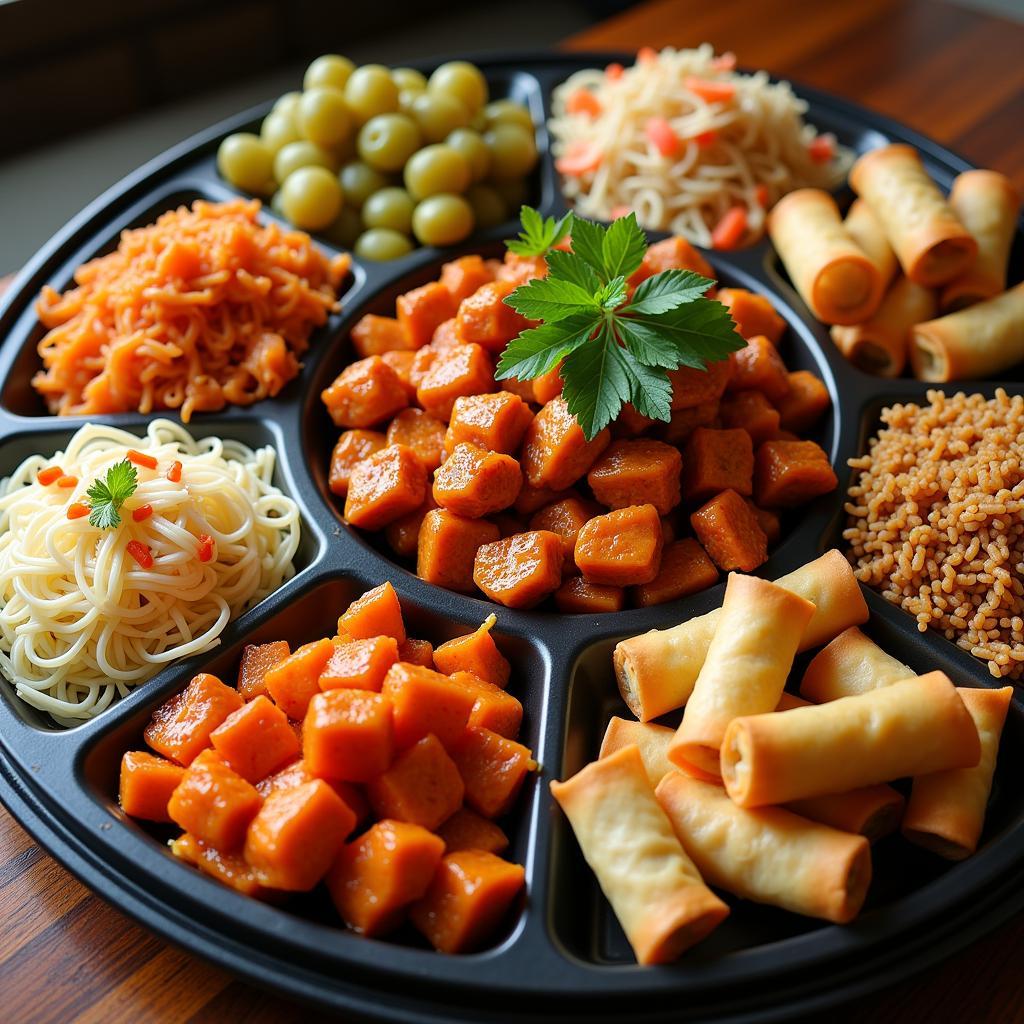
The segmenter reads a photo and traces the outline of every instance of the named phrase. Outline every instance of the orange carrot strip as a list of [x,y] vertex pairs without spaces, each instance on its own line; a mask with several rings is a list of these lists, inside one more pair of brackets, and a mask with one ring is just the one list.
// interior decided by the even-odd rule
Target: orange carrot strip
[[624,67],[620,63],[614,62],[606,66],[605,71],[605,75],[609,80],[614,81],[621,79],[624,73]]
[[832,160],[835,154],[835,138],[830,134],[823,134],[815,137],[808,146],[808,154],[812,160],[817,163],[826,163]]
[[747,228],[747,216],[745,208],[741,206],[734,206],[724,215],[712,232],[712,243],[715,249],[727,250],[736,248],[742,240]]
[[167,472],[166,477],[171,482],[180,482],[182,475],[182,462],[175,460]]
[[214,550],[214,541],[211,535],[205,534],[200,534],[199,541],[198,557],[201,562],[207,562],[212,559]]
[[663,156],[673,156],[678,150],[681,141],[668,121],[662,117],[650,117],[645,124],[645,134],[648,139]]
[[132,511],[132,518],[134,522],[141,522],[153,515],[153,507],[149,504],[145,504],[140,506]]
[[727,102],[733,99],[735,94],[735,86],[732,82],[704,79],[697,76],[687,76],[684,85],[692,92],[708,103]]
[[52,466],[39,471],[37,478],[38,483],[44,486],[48,486],[56,481],[63,476],[63,470],[58,466]]
[[156,458],[133,449],[129,449],[126,456],[127,460],[141,467],[151,469],[156,469],[158,464]]
[[148,546],[137,540],[130,540],[126,546],[126,550],[144,570],[152,567],[154,563],[154,559]]
[[566,111],[570,114],[585,114],[591,117],[597,117],[602,111],[602,106],[591,90],[583,88],[579,88],[569,95],[566,101]]
[[78,477],[73,475],[62,475],[57,481],[57,486],[62,488],[71,489],[78,485]]
[[591,171],[596,170],[603,160],[603,154],[598,144],[582,140],[578,140],[569,144],[566,153],[555,161],[556,169],[561,173],[573,176],[580,176]]
[[67,510],[67,518],[71,520],[82,518],[89,515],[91,510],[88,506],[77,502],[70,505]]

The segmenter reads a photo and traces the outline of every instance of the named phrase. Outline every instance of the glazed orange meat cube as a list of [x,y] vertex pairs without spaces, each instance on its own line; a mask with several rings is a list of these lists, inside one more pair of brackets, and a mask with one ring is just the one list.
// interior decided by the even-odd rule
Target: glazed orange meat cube
[[451,756],[457,766],[465,787],[465,801],[476,811],[488,818],[499,817],[510,809],[527,775],[536,768],[529,749],[521,744],[485,728],[470,725],[458,744],[451,751]]
[[422,410],[410,408],[402,411],[392,420],[387,429],[386,440],[387,445],[401,444],[411,448],[421,460],[429,474],[441,464],[445,451],[444,445],[446,429],[443,423]]
[[698,427],[716,425],[720,408],[720,400],[715,398],[690,407],[672,411],[670,421],[662,427],[662,436],[666,442],[681,447]]
[[467,443],[492,451],[507,454],[516,452],[533,417],[532,411],[522,399],[507,391],[494,393],[459,397],[454,404],[451,419],[445,439],[445,449],[450,452],[460,443]]
[[503,262],[498,268],[495,279],[511,283],[515,287],[523,285],[536,278],[547,277],[548,269],[543,256],[522,256],[506,250]]
[[356,689],[380,692],[387,670],[398,660],[398,643],[392,636],[376,636],[372,638],[353,640],[337,645],[319,677],[318,684],[322,691],[334,689]]
[[393,637],[399,644],[407,638],[400,602],[393,585],[388,581],[368,591],[353,601],[339,618],[338,625],[339,634],[343,631],[354,639],[367,639],[382,635]]
[[424,501],[427,491],[427,471],[421,459],[412,449],[404,445],[392,444],[356,464],[351,473],[344,511],[345,519],[354,526],[370,530],[378,530],[404,515],[418,508]]
[[433,645],[428,641],[420,639],[409,638],[399,646],[399,660],[411,664],[430,668],[434,668],[433,653]]
[[335,425],[344,428],[370,428],[387,419],[408,405],[407,393],[398,374],[379,356],[375,355],[355,362],[345,368],[321,396]]
[[416,824],[428,829],[434,829],[459,808],[463,800],[464,786],[457,768],[436,736],[428,734],[398,756],[389,769],[368,783],[367,791],[372,808],[377,816]]
[[493,365],[490,357],[483,347],[473,344],[460,344],[435,353],[417,388],[417,397],[421,406],[435,417],[446,422],[450,419],[455,402],[458,397],[489,392],[494,389]]
[[170,822],[168,803],[172,794],[183,778],[185,769],[179,765],[143,751],[128,751],[123,755],[120,768],[119,803],[123,811],[130,816],[158,822]]
[[444,841],[445,851],[451,853],[461,850],[478,850],[500,855],[509,845],[508,837],[498,825],[463,806],[451,816],[437,829],[437,835]]
[[715,298],[727,307],[736,326],[737,333],[746,340],[759,335],[767,337],[774,345],[778,343],[785,328],[785,322],[766,297],[741,288],[720,288]]
[[[260,781],[256,787],[265,800],[271,793],[281,790],[294,789],[316,779],[302,760],[297,760],[274,774]],[[366,819],[370,811],[369,803],[360,786],[350,782],[329,779],[325,780],[353,812],[358,823]]]
[[701,427],[694,431],[687,443],[683,455],[682,492],[687,502],[700,503],[720,492],[730,488],[742,495],[751,495],[754,457],[750,435],[743,429],[715,430]]
[[438,505],[466,518],[479,518],[512,505],[522,487],[522,476],[518,461],[508,455],[487,451],[470,444],[459,444],[435,473],[433,496]]
[[291,655],[267,671],[264,678],[267,691],[279,708],[292,720],[301,720],[305,714],[311,698],[319,692],[319,677],[334,651],[334,645],[330,639],[323,638],[300,647]]
[[463,688],[452,684],[447,676],[425,667],[399,662],[390,669],[382,688],[382,693],[389,701],[393,710],[394,734],[396,745],[399,749],[407,748],[429,734],[433,734],[447,747],[462,736],[474,704],[474,697]]
[[440,283],[447,288],[456,304],[460,303],[475,292],[482,286],[493,280],[493,273],[481,256],[474,254],[464,256],[444,264],[441,272]]
[[489,729],[503,736],[513,739],[517,736],[522,722],[523,709],[520,701],[497,685],[486,680],[469,671],[462,670],[452,673],[449,678],[451,682],[466,689],[474,698],[473,708],[470,714],[468,724]]
[[359,462],[383,448],[389,443],[384,434],[377,431],[365,430],[347,430],[341,434],[332,452],[328,484],[333,493],[343,497],[347,494],[352,469]]
[[287,641],[273,641],[265,644],[247,644],[243,649],[239,670],[238,691],[242,698],[247,701],[267,692],[264,679],[266,672],[289,656],[291,652]]
[[353,782],[365,782],[385,771],[391,761],[394,749],[392,711],[389,700],[377,693],[352,689],[333,689],[315,695],[311,700],[303,725],[303,759],[310,772],[316,777]]
[[562,540],[558,535],[547,531],[532,531],[519,534],[479,547],[474,564],[473,579],[479,589],[493,600],[510,608],[531,608],[557,589],[561,581],[564,552]]
[[382,355],[387,351],[408,350],[414,347],[397,319],[373,314],[366,314],[352,327],[350,335],[354,349],[361,359],[374,355]]
[[610,442],[610,433],[606,427],[589,442],[562,398],[556,398],[544,405],[526,431],[521,459],[528,482],[533,486],[561,490],[569,487],[588,471]]
[[514,510],[519,516],[527,517],[532,515],[544,507],[567,498],[578,496],[577,492],[571,488],[564,488],[557,490],[551,488],[534,486],[524,476],[524,482],[514,505]]
[[588,614],[621,611],[625,603],[625,593],[623,587],[592,583],[580,576],[572,576],[567,579],[556,592],[554,597],[556,605],[561,612],[566,613]]
[[472,633],[456,637],[440,645],[434,653],[434,662],[438,671],[451,675],[456,672],[467,671],[503,689],[508,683],[511,672],[511,665],[498,649],[490,632],[497,618],[492,614]]
[[733,364],[733,372],[728,384],[729,390],[736,391],[751,389],[760,390],[772,403],[781,400],[788,394],[790,385],[788,372],[776,348],[768,338],[758,335],[748,340],[745,347],[731,354],[730,358]]
[[657,575],[651,582],[636,587],[633,592],[633,602],[640,607],[646,607],[663,603],[704,590],[717,582],[719,574],[715,565],[698,542],[692,538],[684,538],[666,545],[663,551],[661,565]]
[[659,441],[643,439],[614,441],[595,463],[586,477],[597,501],[611,509],[622,508],[639,504],[653,504],[660,515],[667,515],[680,501],[680,475],[682,460],[678,449]]
[[236,852],[225,852],[207,845],[186,832],[182,834],[170,844],[171,853],[179,859],[194,866],[222,884],[252,898],[265,898],[270,894],[259,882],[254,871],[245,861],[243,856]]
[[263,695],[255,698],[230,716],[211,735],[212,746],[240,776],[252,783],[257,782],[295,758],[299,753],[299,741],[284,712]]
[[629,279],[629,283],[634,287],[646,279],[664,271],[674,269],[689,270],[711,279],[715,279],[715,273],[707,261],[685,238],[674,236],[652,245],[647,249],[640,267]]
[[689,367],[682,367],[667,372],[672,388],[671,408],[673,412],[691,408],[719,399],[724,392],[733,372],[733,364],[729,358],[708,363],[705,369],[696,369]]
[[578,497],[568,497],[544,506],[531,517],[529,524],[531,530],[545,530],[558,534],[562,539],[567,560],[572,560],[578,534],[583,525],[593,517],[602,513],[603,509],[595,503]]
[[838,480],[826,454],[819,445],[811,441],[772,441],[764,443],[758,451],[755,466],[755,492],[757,503],[770,508],[798,506],[837,488]]
[[396,302],[397,318],[412,348],[419,348],[429,343],[435,330],[441,323],[455,315],[456,303],[448,289],[441,282],[432,282],[399,296]]
[[780,426],[780,413],[759,390],[744,390],[726,396],[721,402],[720,413],[722,424],[726,429],[743,429],[749,435],[754,448],[775,436]]
[[416,398],[416,387],[412,381],[412,369],[419,351],[407,350],[394,350],[381,353],[381,358],[397,375],[402,385],[408,400],[412,403]]
[[432,492],[428,490],[424,501],[419,508],[389,523],[384,530],[384,536],[392,550],[401,557],[407,557],[415,555],[418,549],[419,537],[423,521],[427,514],[438,507],[433,498]]
[[801,433],[810,429],[830,405],[829,393],[824,383],[808,371],[802,370],[788,373],[789,391],[777,401],[776,405],[780,415],[781,425],[785,430]]
[[532,383],[533,401],[540,405],[544,405],[562,394],[564,382],[560,374],[561,366],[561,361],[556,367],[541,376],[534,379]]
[[575,546],[575,563],[588,582],[617,586],[647,583],[655,577],[659,569],[664,538],[661,521],[654,506],[647,504],[615,510],[592,519],[581,528]]
[[460,303],[456,317],[456,329],[459,340],[465,343],[476,343],[493,352],[501,352],[509,342],[529,326],[529,322],[504,301],[517,287],[509,281],[497,280],[483,285]]
[[499,528],[493,523],[486,520],[465,518],[445,509],[436,509],[426,514],[420,527],[418,539],[417,575],[428,582],[463,593],[470,593],[474,591],[473,572],[477,550],[483,545],[497,541],[500,536]]
[[691,516],[691,524],[698,539],[708,554],[719,568],[726,571],[737,570],[751,572],[767,560],[767,538],[751,506],[736,491],[729,489],[715,496]]
[[144,732],[144,739],[150,748],[181,765],[189,765],[199,753],[210,745],[210,735],[231,713],[242,707],[243,701],[237,691],[227,686],[216,677],[207,673],[200,673],[192,679],[186,688],[155,711]]
[[457,319],[453,316],[440,324],[435,330],[431,338],[430,347],[436,351],[440,351],[454,346],[461,343],[456,330]]

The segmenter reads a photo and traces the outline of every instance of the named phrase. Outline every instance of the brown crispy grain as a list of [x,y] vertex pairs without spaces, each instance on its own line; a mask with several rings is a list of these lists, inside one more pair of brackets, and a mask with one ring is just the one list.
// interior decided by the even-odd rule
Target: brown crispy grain
[[932,628],[985,662],[992,676],[1018,679],[1024,676],[1024,397],[997,389],[994,399],[929,390],[927,405],[899,404],[882,410],[882,428],[871,442],[867,454],[848,463],[860,472],[847,497],[848,528],[843,533],[858,578],[916,617],[920,631]]

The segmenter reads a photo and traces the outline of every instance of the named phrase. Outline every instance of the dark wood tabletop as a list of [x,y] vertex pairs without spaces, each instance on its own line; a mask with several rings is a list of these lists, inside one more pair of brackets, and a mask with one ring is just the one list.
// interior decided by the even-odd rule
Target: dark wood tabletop
[[[637,7],[567,40],[567,48],[633,50],[643,45],[684,47],[708,41],[720,50],[733,50],[745,66],[761,68],[845,96],[904,122],[952,147],[977,165],[999,169],[1024,186],[1024,27],[938,0],[659,0]],[[4,809],[0,808],[0,1018],[12,1024],[64,1021],[140,1024],[315,1022],[328,1019],[234,979],[231,975],[171,946],[131,922],[77,882],[34,843]],[[827,1016],[831,1024],[868,1020],[881,1024],[957,1021],[966,1024],[1024,1024],[1024,977],[1017,955],[1024,947],[1024,915],[942,965]]]

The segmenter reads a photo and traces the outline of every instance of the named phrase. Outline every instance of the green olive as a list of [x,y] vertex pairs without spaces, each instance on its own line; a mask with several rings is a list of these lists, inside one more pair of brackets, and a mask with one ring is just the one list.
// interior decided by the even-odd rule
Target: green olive
[[342,91],[332,87],[317,87],[304,92],[298,107],[297,124],[300,131],[306,139],[324,147],[330,147],[339,143],[349,135],[352,129],[352,120]]
[[534,129],[533,121],[529,110],[523,105],[508,99],[503,99],[488,104],[484,110],[489,128],[500,123],[507,123],[516,124],[533,133]]
[[339,168],[357,157],[357,138],[355,133],[350,133],[340,142],[325,149],[331,156],[333,168]]
[[359,131],[357,145],[360,157],[371,166],[384,171],[397,171],[402,169],[409,158],[415,153],[422,143],[422,138],[416,123],[407,115],[399,113],[380,114],[370,119]]
[[491,157],[490,152],[483,139],[479,134],[467,128],[460,128],[452,132],[445,140],[445,144],[459,152],[464,156],[470,167],[472,182],[480,181],[486,176],[490,167]]
[[492,185],[480,183],[471,186],[464,195],[472,208],[476,225],[484,229],[496,226],[509,218],[508,209],[502,197]]
[[355,242],[354,251],[357,256],[364,259],[379,261],[395,259],[405,255],[413,249],[412,241],[407,236],[388,228],[373,228],[364,232]]
[[288,220],[296,226],[305,230],[318,231],[330,225],[341,211],[343,202],[342,190],[337,178],[331,171],[323,167],[307,166],[298,169],[290,174],[281,187],[281,207]]
[[490,177],[495,180],[504,180],[524,177],[534,168],[538,158],[534,134],[519,125],[505,122],[496,124],[484,134],[483,139],[491,155]]
[[406,190],[398,187],[389,187],[376,192],[365,201],[361,211],[363,223],[369,228],[388,228],[407,235],[411,233],[412,219],[415,202]]
[[398,89],[387,68],[378,64],[369,64],[358,68],[353,72],[345,86],[345,99],[356,122],[362,124],[379,114],[394,112],[398,110]]
[[448,193],[429,196],[417,205],[413,214],[413,231],[416,238],[424,245],[441,246],[453,245],[465,239],[472,232],[474,224],[473,213],[469,203],[461,196]]
[[422,92],[427,89],[427,79],[422,73],[412,68],[402,67],[391,70],[391,77],[400,91],[408,91]]
[[511,213],[517,215],[520,209],[527,202],[528,194],[525,182],[521,179],[505,179],[489,182],[490,187],[494,189],[502,199]]
[[427,92],[419,95],[412,101],[409,112],[417,123],[425,140],[431,143],[441,141],[457,128],[464,127],[469,123],[470,115],[466,107],[456,98],[448,94],[444,94]]
[[433,94],[445,94],[453,96],[465,106],[471,115],[482,109],[487,102],[488,96],[487,82],[482,73],[475,65],[462,61],[454,61],[440,65],[431,75],[428,84],[428,91]]
[[413,155],[405,166],[404,179],[407,190],[417,201],[438,193],[461,193],[470,185],[470,167],[464,156],[450,146],[435,144],[423,148]]
[[294,122],[294,118],[284,111],[273,110],[262,122],[260,133],[260,138],[273,155],[287,144],[301,140],[301,135]]
[[303,78],[303,87],[307,90],[321,86],[327,86],[343,90],[355,67],[354,63],[347,58],[336,54],[327,54],[316,58],[308,67]]
[[282,206],[282,192],[279,187],[273,194],[269,204],[272,211],[278,216],[283,219],[287,219]]
[[290,91],[281,95],[275,102],[273,106],[273,112],[286,114],[294,119],[297,113],[298,104],[301,99],[301,92],[297,91]]
[[269,193],[268,183],[272,182],[274,157],[268,146],[257,135],[250,133],[236,133],[225,138],[218,147],[217,164],[219,172],[230,184],[244,191],[260,194]]
[[311,142],[304,140],[296,142],[288,143],[279,150],[273,159],[273,177],[280,185],[297,169],[309,166],[318,166],[333,170],[337,166],[331,153]]
[[356,160],[348,163],[342,168],[339,176],[341,185],[347,202],[357,208],[361,207],[367,198],[372,194],[389,186],[392,182],[384,174],[361,161]]
[[364,230],[363,223],[359,211],[345,204],[335,219],[323,232],[326,238],[333,243],[347,249],[352,249],[357,239]]

